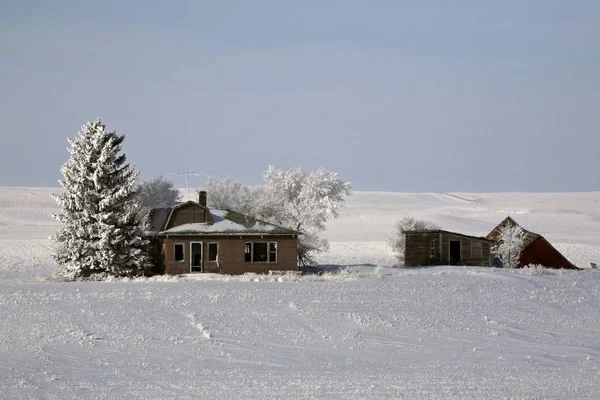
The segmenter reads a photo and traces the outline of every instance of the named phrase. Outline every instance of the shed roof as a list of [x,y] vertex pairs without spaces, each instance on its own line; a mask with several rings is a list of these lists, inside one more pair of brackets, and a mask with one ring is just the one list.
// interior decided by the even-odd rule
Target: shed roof
[[450,234],[456,236],[464,237],[464,238],[480,240],[488,242],[494,241],[486,237],[481,237],[473,236],[455,232],[444,230],[438,229],[434,229],[436,230],[414,230],[404,231],[402,232],[406,234],[417,233],[415,234],[424,233],[435,233]]

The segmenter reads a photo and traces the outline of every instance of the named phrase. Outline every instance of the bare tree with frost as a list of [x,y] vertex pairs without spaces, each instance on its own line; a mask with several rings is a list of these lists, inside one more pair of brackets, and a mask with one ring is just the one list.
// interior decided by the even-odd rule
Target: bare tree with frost
[[337,217],[339,208],[350,193],[350,183],[342,180],[335,172],[328,171],[323,168],[310,172],[305,172],[298,168],[283,170],[270,166],[263,176],[265,183],[251,188],[227,178],[223,180],[213,178],[209,179],[204,189],[208,194],[208,206],[214,208],[229,208],[303,233],[299,239],[298,259],[301,266],[316,265],[315,254],[327,250],[329,243],[318,235],[325,229],[326,222]]
[[99,120],[84,125],[76,138],[68,139],[70,158],[61,168],[63,179],[59,182],[65,190],[60,194],[54,194],[53,197],[61,209],[60,213],[53,216],[64,225],[54,238],[58,245],[53,257],[64,268],[63,275],[69,279],[86,279],[95,275],[134,276],[143,274],[149,266],[148,242],[143,238],[144,226],[137,216],[136,191],[136,180],[138,175],[133,164],[127,164],[125,154],[121,154],[122,144],[125,137],[114,132],[107,132],[103,123]]
[[256,202],[254,199],[258,189],[245,186],[241,183],[235,181],[230,177],[223,179],[219,179],[215,177],[208,177],[205,182],[203,190],[208,193],[207,200],[207,207],[215,209],[228,209],[245,214],[251,215],[255,214]]
[[264,176],[265,181],[263,198],[267,198],[262,203],[263,207],[259,212],[261,217],[283,226],[303,232],[299,240],[298,258],[301,266],[316,265],[315,254],[329,249],[327,240],[319,237],[319,233],[325,229],[327,221],[337,218],[340,207],[350,193],[350,183],[340,179],[336,172],[327,171],[323,168],[310,172],[304,172],[299,168],[283,170],[270,166]]
[[161,175],[141,182],[137,185],[136,192],[136,197],[139,204],[141,217],[146,217],[153,208],[170,207],[174,206],[179,202],[181,197],[178,189],[174,185],[172,181],[168,180]]

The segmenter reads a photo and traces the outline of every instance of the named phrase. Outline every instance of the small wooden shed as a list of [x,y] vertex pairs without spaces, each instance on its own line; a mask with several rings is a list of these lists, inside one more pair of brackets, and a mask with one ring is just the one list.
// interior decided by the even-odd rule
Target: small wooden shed
[[494,242],[484,237],[478,237],[442,230],[424,230],[422,231],[407,231],[403,232],[405,236],[405,266],[450,265],[486,266],[490,266],[490,247]]

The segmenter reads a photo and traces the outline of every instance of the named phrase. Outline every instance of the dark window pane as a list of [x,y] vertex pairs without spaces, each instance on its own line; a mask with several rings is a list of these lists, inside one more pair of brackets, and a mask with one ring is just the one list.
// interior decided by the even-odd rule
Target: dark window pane
[[208,261],[216,261],[217,259],[218,251],[218,247],[217,243],[209,243],[208,246]]
[[254,248],[253,261],[256,262],[267,262],[268,256],[268,251],[267,253],[268,248],[267,243],[254,243]]
[[184,248],[183,244],[175,244],[175,261],[184,261]]

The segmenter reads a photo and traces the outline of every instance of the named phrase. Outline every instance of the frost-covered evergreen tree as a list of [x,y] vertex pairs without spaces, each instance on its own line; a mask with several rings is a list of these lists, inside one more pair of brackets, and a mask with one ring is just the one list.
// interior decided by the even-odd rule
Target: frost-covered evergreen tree
[[520,262],[520,257],[523,250],[525,233],[520,226],[506,225],[500,229],[500,234],[498,238],[498,242],[494,249],[500,256],[502,260],[502,266],[506,268],[516,268]]
[[64,267],[63,275],[70,279],[82,279],[96,274],[116,276],[134,276],[143,274],[149,265],[148,242],[143,238],[144,226],[137,216],[137,211],[135,185],[138,174],[133,165],[127,164],[125,154],[120,154],[124,137],[113,132],[107,132],[102,121],[98,120],[84,125],[76,138],[68,139],[70,158],[61,168],[63,179],[59,182],[64,189],[64,193],[52,195],[62,211],[53,216],[65,225],[54,238],[58,246],[53,256],[58,263]]

